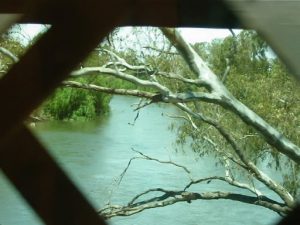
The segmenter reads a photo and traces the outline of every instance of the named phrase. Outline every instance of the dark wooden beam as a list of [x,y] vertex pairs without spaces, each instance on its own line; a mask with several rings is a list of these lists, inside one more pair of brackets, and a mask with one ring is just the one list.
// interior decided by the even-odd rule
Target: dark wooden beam
[[19,0],[2,0],[0,3],[0,13],[6,13],[4,14],[11,13],[27,13],[28,9],[29,9],[31,4],[34,4],[34,1],[29,1],[23,0],[25,1]]
[[[237,18],[229,9],[226,4],[222,0],[146,0],[138,0],[134,1],[128,1],[127,5],[130,9],[128,19],[124,19],[118,26],[156,26],[189,27],[238,28],[242,26]],[[10,0],[4,0],[0,4],[0,12],[20,13],[30,10],[31,6],[30,1],[26,5],[23,1],[22,4],[10,4]],[[22,23],[34,23],[51,24],[53,23],[52,18],[43,15],[29,14],[23,18]],[[119,0],[111,0],[115,5],[119,5]],[[102,1],[103,7],[106,8],[106,1]],[[62,2],[58,4],[63,4]]]
[[[88,225],[105,225],[105,223],[95,211],[79,191],[44,149],[44,148],[26,128],[23,127],[15,133],[11,139],[0,143],[0,148],[7,150],[4,155],[1,150],[0,164],[2,169],[6,175],[17,188],[23,196],[30,204],[44,222],[49,225],[64,225],[69,224]],[[16,216],[19,214],[16,211]],[[1,204],[5,204],[3,201]]]
[[[89,204],[56,164],[43,147],[21,123],[53,90],[68,74],[74,66],[82,60],[114,26],[119,25],[183,26],[224,28],[233,27],[241,27],[239,21],[220,0],[211,1],[187,0],[139,0],[135,1],[121,0],[100,1],[96,0],[68,0],[64,1],[54,0],[29,0],[25,1],[15,0],[0,0],[0,13],[23,13],[23,22],[48,23],[52,24],[52,28],[9,72],[5,77],[0,80],[0,102],[1,106],[0,119],[0,165],[4,172],[40,216],[46,224],[104,224]],[[294,212],[280,224],[296,224],[295,219],[299,219],[299,205]]]
[[128,12],[124,1],[120,1],[120,5],[106,3],[104,8],[102,4],[87,0],[85,2],[86,6],[81,6],[81,1],[67,1],[69,4],[62,5],[60,1],[49,1],[49,5],[45,3],[32,11],[31,15],[36,15],[40,17],[50,18],[53,22],[52,27],[37,44],[33,46],[13,68],[9,71],[7,75],[0,80],[0,103],[2,106],[0,121],[0,140],[17,124],[21,123],[53,90],[68,74],[78,63],[84,59],[87,55],[100,41],[110,30],[120,22],[120,17]]
[[1,106],[0,117],[0,165],[6,175],[17,188],[23,196],[43,220],[47,224],[105,224],[85,199],[59,168],[47,152],[22,124],[23,120],[40,104],[80,61],[84,59],[87,55],[113,27],[117,25],[127,12],[126,1],[120,1],[118,5],[109,2],[103,5],[101,1],[94,1],[86,0],[83,5],[79,0],[68,1],[50,0],[36,1],[27,13],[37,18],[49,18],[52,22],[52,27],[21,59],[0,81],[0,102]]

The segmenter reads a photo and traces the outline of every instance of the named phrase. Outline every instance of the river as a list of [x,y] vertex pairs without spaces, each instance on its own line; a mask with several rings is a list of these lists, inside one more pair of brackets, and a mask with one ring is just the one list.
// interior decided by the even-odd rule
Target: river
[[[117,180],[127,164],[130,158],[137,155],[132,149],[133,148],[150,156],[165,160],[170,160],[185,165],[192,171],[192,175],[197,178],[213,175],[223,175],[224,170],[220,167],[216,167],[214,158],[207,157],[195,160],[195,156],[187,149],[185,153],[175,151],[174,144],[176,132],[168,129],[174,119],[169,118],[166,114],[175,115],[177,110],[169,106],[151,105],[141,110],[138,118],[133,126],[136,113],[130,105],[136,103],[137,99],[124,97],[114,97],[111,102],[111,111],[110,115],[97,121],[87,122],[48,122],[37,124],[33,131],[47,147],[53,156],[85,195],[94,207],[98,209],[109,201],[116,204],[126,204],[135,195],[150,188],[162,187],[168,189],[181,190],[188,181],[187,174],[180,168],[165,164],[160,164],[154,161],[138,160],[133,161],[120,185],[116,185]],[[198,200],[189,204],[184,202],[161,208],[150,209],[129,217],[116,217],[109,220],[109,224],[116,225],[152,224],[165,225],[169,224],[180,225],[196,225],[207,224],[222,225],[226,224],[235,225],[266,225],[275,223],[279,218],[277,214],[264,208],[228,200],[218,200],[204,201]],[[34,225],[43,224],[40,220],[28,206],[4,176],[0,172],[0,225]],[[195,185],[191,190],[200,192],[221,190],[233,191],[237,189],[223,183],[215,181],[208,184]]]

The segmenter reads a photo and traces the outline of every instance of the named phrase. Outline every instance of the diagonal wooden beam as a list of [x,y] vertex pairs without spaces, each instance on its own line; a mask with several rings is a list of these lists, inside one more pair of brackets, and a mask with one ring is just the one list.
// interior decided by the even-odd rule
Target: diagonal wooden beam
[[[131,7],[131,19],[123,20],[122,25],[137,25],[192,26],[207,25],[217,27],[235,26],[237,20],[230,13],[224,15],[218,14],[219,18],[214,21],[208,18],[211,14],[198,13],[198,11],[213,13],[217,9],[221,9],[215,1],[208,1],[214,3],[206,5],[202,2],[193,1],[192,7],[185,0],[175,1],[168,13],[169,5],[163,5],[164,10],[156,5],[162,1],[141,0],[137,1],[98,1],[87,0],[83,2],[78,0],[71,1],[45,0],[38,1],[34,0],[23,1],[13,0],[2,0],[0,4],[0,12],[19,13],[27,13],[23,20],[50,21],[53,25],[51,31],[11,70],[7,76],[0,81],[0,102],[2,111],[0,115],[0,160],[1,166],[6,174],[17,186],[24,196],[39,214],[47,224],[103,224],[89,205],[53,161],[41,146],[20,122],[39,104],[68,73],[108,31],[119,22],[118,18]],[[292,224],[290,220],[284,220],[283,224]],[[12,88],[18,84],[18,91]],[[135,6],[128,3],[136,2]],[[293,213],[290,218],[298,214]],[[150,2],[149,7],[144,7]],[[212,7],[209,11],[207,6]],[[101,32],[97,31],[100,26]]]
[[29,14],[46,18],[50,18],[53,24],[49,32],[31,49],[25,55],[9,72],[5,77],[0,80],[0,102],[1,106],[0,119],[0,165],[4,172],[15,185],[25,198],[46,224],[105,224],[71,182],[67,178],[46,151],[21,123],[51,92],[69,72],[74,66],[80,62],[119,21],[128,12],[124,1],[119,1],[119,6],[112,3],[103,4],[99,1],[86,0],[84,6],[80,5],[81,1],[48,1],[44,0],[42,5],[36,1],[36,6]]
[[[234,27],[236,28],[241,27],[241,24],[234,14],[228,9],[227,5],[225,5],[223,0],[188,0],[136,0],[134,1],[129,1],[127,5],[130,9],[130,13],[127,20],[124,20],[118,25],[123,26],[162,26],[205,27],[214,27],[225,28]],[[12,2],[19,0],[2,0],[0,3],[0,13],[22,13],[31,8],[31,1],[22,1],[22,4],[13,4]],[[24,23],[52,23],[51,18],[33,15],[25,16],[22,21]],[[111,0],[111,2],[120,2],[117,0]],[[104,6],[107,1],[102,1]]]
[[31,1],[26,0],[22,1],[16,0],[4,0],[0,2],[0,12],[3,13],[24,13],[28,10],[30,2]]
[[46,224],[53,225],[80,224],[105,225],[105,223],[64,173],[53,160],[27,128],[23,127],[14,134],[12,139],[0,143],[0,147],[7,150],[4,157],[1,152],[0,162],[1,167],[5,174],[9,178]]
[[[9,71],[7,75],[0,80],[0,103],[2,107],[0,121],[0,140],[6,136],[16,125],[21,123],[51,92],[68,74],[100,41],[110,30],[120,22],[120,20],[126,12],[126,1],[118,1],[119,5],[107,3],[104,4],[90,0],[85,1],[86,6],[82,8],[79,3],[82,1],[65,1],[70,4],[64,5],[59,1],[49,1],[50,3],[42,6],[40,11],[37,9],[31,14],[43,17],[49,17],[53,22],[52,27],[38,43],[30,49],[20,61]],[[18,90],[12,88],[17,86]]]

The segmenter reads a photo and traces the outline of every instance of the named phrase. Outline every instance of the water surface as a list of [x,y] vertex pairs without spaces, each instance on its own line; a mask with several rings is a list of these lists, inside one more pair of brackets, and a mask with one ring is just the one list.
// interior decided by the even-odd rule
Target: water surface
[[[150,188],[155,188],[159,187],[168,189],[181,190],[188,181],[187,174],[180,168],[165,164],[160,164],[153,161],[137,160],[132,163],[121,183],[117,185],[118,178],[126,166],[130,158],[137,155],[132,149],[133,148],[150,156],[183,164],[191,170],[193,176],[198,178],[213,175],[223,175],[224,171],[222,167],[215,167],[215,159],[207,157],[196,161],[195,156],[187,149],[185,154],[175,152],[174,143],[176,131],[167,129],[174,120],[165,115],[174,115],[178,113],[175,109],[169,106],[163,106],[151,105],[141,110],[138,118],[133,125],[136,114],[130,106],[137,102],[136,98],[114,97],[111,103],[111,112],[108,116],[96,121],[82,123],[58,122],[39,123],[33,131],[47,147],[53,156],[85,195],[97,210],[109,201],[115,204],[126,204],[137,194]],[[264,208],[228,200],[218,200],[202,201],[198,200],[189,204],[184,202],[162,208],[150,209],[129,217],[116,217],[108,221],[114,225],[153,224],[166,225],[172,224],[179,225],[183,224],[188,225],[214,224],[246,225],[251,224],[262,225],[273,224],[278,218],[277,214]],[[0,185],[0,225],[42,224],[5,178],[1,174]],[[233,191],[237,189],[220,182],[213,182],[194,186],[191,190],[200,192],[205,191]],[[248,191],[238,191],[243,194]]]

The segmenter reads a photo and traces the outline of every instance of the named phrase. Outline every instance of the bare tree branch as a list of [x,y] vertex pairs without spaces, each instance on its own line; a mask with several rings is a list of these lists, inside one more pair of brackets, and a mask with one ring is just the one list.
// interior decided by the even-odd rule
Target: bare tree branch
[[132,199],[127,205],[129,206],[134,204],[135,201],[139,198],[151,192],[163,192],[167,194],[172,194],[176,193],[174,191],[170,191],[160,188],[156,188],[152,189],[149,189],[137,195],[133,198]]
[[225,165],[225,178],[226,182],[227,182],[232,185],[243,189],[246,189],[253,193],[257,196],[261,196],[263,195],[261,191],[260,191],[256,188],[255,187],[253,180],[250,185],[246,183],[242,183],[237,181],[234,179],[232,174],[230,170],[230,163],[228,159],[229,158],[224,157]]
[[86,84],[75,81],[65,81],[61,84],[67,87],[70,87],[84,89],[99,92],[108,93],[106,94],[122,95],[139,97],[144,98],[151,99],[157,94],[155,93],[148,92],[137,90],[124,89],[110,88],[101,86],[90,84]]
[[[241,160],[252,173],[255,174],[255,177],[266,185],[272,190],[276,192],[289,206],[293,206],[295,204],[294,200],[290,194],[280,185],[273,181],[261,171],[252,163],[247,161],[242,152],[236,144],[234,140],[220,125],[198,113],[197,114],[193,112],[188,108],[182,104],[177,102],[191,101],[195,99],[202,99],[208,101],[223,101],[223,99],[218,99],[219,95],[214,96],[215,92],[213,93],[182,93],[174,94],[166,87],[162,85],[157,82],[142,80],[126,73],[107,68],[99,67],[95,68],[84,68],[72,73],[78,75],[89,73],[92,71],[96,71],[104,73],[111,74],[122,79],[124,79],[140,85],[153,87],[160,91],[163,94],[152,96],[152,102],[149,103],[161,101],[168,102],[176,103],[179,108],[193,116],[198,119],[202,120],[216,128],[219,132],[224,138],[232,147]],[[217,79],[217,85],[221,84]],[[154,97],[159,97],[155,100]]]
[[179,53],[178,52],[166,51],[153,47],[149,46],[146,46],[142,48],[148,49],[159,52],[163,54],[174,55],[179,55]]
[[[185,202],[190,203],[196,200],[207,200],[224,199],[262,206],[276,212],[286,214],[292,210],[283,204],[270,199],[264,196],[256,197],[239,194],[228,192],[208,192],[200,193],[181,191],[171,191],[159,188],[150,189],[134,197],[126,206],[122,206],[112,205],[105,208],[99,211],[100,215],[107,219],[117,216],[129,216],[143,211],[147,209],[162,207],[174,204],[180,202]],[[153,192],[157,192],[158,191],[164,193],[160,196],[134,203],[140,196]]]
[[213,180],[216,180],[223,181],[233,186],[240,188],[245,189],[253,193],[257,196],[262,196],[263,194],[258,190],[245,183],[242,183],[235,180],[229,175],[228,176],[227,172],[225,177],[219,176],[212,176],[195,180],[191,180],[190,183],[185,186],[184,191],[185,191],[193,185],[205,182],[209,183]]
[[15,63],[17,63],[19,60],[20,59],[16,56],[9,50],[3,47],[0,47],[0,52],[8,57]]
[[138,153],[139,156],[132,157],[128,162],[127,165],[120,175],[118,176],[117,181],[117,185],[121,185],[120,184],[122,180],[129,168],[133,160],[140,159],[146,160],[155,161],[162,164],[169,164],[182,169],[187,173],[190,179],[191,179],[189,175],[191,174],[190,170],[186,167],[174,162],[169,160],[170,161],[165,161],[154,158],[144,154],[144,153],[141,152],[136,150],[133,148],[131,148],[132,151],[136,153]]
[[[300,149],[290,141],[282,136],[277,130],[272,127],[260,117],[236,99],[227,89],[213,72],[209,69],[201,58],[194,50],[181,36],[176,30],[165,28],[161,29],[171,42],[179,51],[198,78],[194,80],[175,74],[158,71],[154,74],[183,82],[190,85],[192,84],[198,87],[206,87],[209,93],[193,91],[181,93],[174,93],[167,87],[156,80],[154,75],[145,80],[130,74],[130,70],[150,70],[147,65],[134,66],[127,63],[124,59],[109,51],[106,51],[114,61],[109,63],[102,67],[83,68],[72,73],[71,76],[79,76],[94,73],[111,75],[118,78],[129,81],[141,86],[150,87],[159,92],[158,94],[148,93],[138,94],[140,93],[130,93],[130,94],[150,99],[152,100],[141,107],[144,107],[154,102],[161,102],[172,103],[195,119],[202,120],[216,129],[228,144],[229,143],[234,152],[234,156],[223,153],[222,155],[244,169],[249,174],[254,177],[265,185],[271,190],[278,194],[288,207],[294,207],[295,201],[288,191],[257,168],[255,164],[247,159],[231,134],[224,129],[220,124],[211,119],[204,116],[200,112],[196,113],[186,106],[183,102],[194,102],[199,100],[217,104],[231,111],[237,115],[245,122],[259,131],[267,142],[275,147],[280,152],[284,154],[299,164],[300,162]],[[230,174],[230,170],[226,168],[226,176],[219,179],[237,187],[247,189],[258,196],[262,196],[262,193],[257,190],[254,185],[242,183],[235,180]],[[186,120],[192,122],[191,118],[185,117]],[[114,92],[111,89],[106,91]],[[148,158],[142,155],[142,158]],[[119,93],[125,92],[120,90]],[[224,152],[219,150],[220,153]],[[114,66],[110,68],[107,67]]]
[[190,170],[186,168],[186,167],[171,161],[165,161],[150,157],[141,152],[136,150],[133,148],[131,148],[133,151],[139,154],[145,159],[154,161],[164,164],[170,164],[183,169],[186,173],[190,174],[191,173]]
[[[118,70],[109,68],[101,67],[86,67],[72,72],[70,76],[82,76],[91,74],[96,73],[111,75],[118,78],[128,81],[141,86],[154,88],[162,94],[160,100],[155,102],[159,102],[159,101],[168,103],[185,102],[191,102],[197,100],[202,100],[210,103],[215,102],[221,101],[220,96],[215,93],[193,92],[177,93],[173,93],[165,86],[159,83],[154,81],[144,80],[138,78],[134,76]],[[198,81],[195,81],[196,85]]]
[[[192,49],[190,45],[185,42],[177,31],[164,28],[162,30],[175,46],[181,52],[193,71],[197,73],[199,78],[195,82],[192,80],[183,78],[179,76],[175,76],[172,74],[160,73],[161,75],[168,76],[173,79],[175,78],[188,83],[192,83],[199,86],[206,86],[212,93],[200,93],[191,92],[174,94],[167,88],[157,82],[142,80],[118,70],[114,70],[109,68],[99,67],[83,68],[72,73],[73,76],[78,76],[96,72],[112,75],[121,79],[129,81],[142,86],[151,87],[163,94],[162,99],[165,102],[185,102],[199,100],[218,104],[229,109],[238,115],[243,121],[257,129],[264,137],[267,142],[275,147],[282,153],[286,155],[296,162],[300,164],[300,151],[299,147],[292,143],[255,113],[233,97],[227,90],[225,87],[205,64],[196,52]],[[127,66],[128,63],[123,59],[117,56],[113,53],[110,53],[121,63]]]
[[147,87],[153,88],[164,94],[168,94],[169,90],[164,86],[158,83],[159,82],[154,82],[140,79],[132,75],[123,72],[118,70],[119,69],[114,69],[102,67],[87,67],[72,72],[71,75],[75,77],[97,73],[111,75],[118,78],[131,82],[135,84]]
[[230,61],[228,58],[225,59],[226,63],[226,67],[222,75],[221,74],[222,80],[222,82],[225,83],[228,75],[230,71],[231,68]]
[[[133,96],[145,98],[152,100],[144,105],[139,106],[136,110],[138,110],[153,103],[162,102],[168,103],[187,102],[193,101],[196,99],[201,99],[208,102],[212,101],[217,97],[213,95],[208,93],[183,93],[173,94],[170,90],[165,87],[159,91],[166,91],[170,93],[164,95],[160,94],[142,91],[137,90],[121,89],[110,88],[91,84],[86,84],[75,81],[65,81],[61,83],[67,87],[79,88],[89,90],[106,93],[110,94],[123,95]],[[100,70],[104,73],[119,73],[114,70],[108,69],[110,71],[102,70],[104,68],[97,67],[96,69],[86,68],[80,69],[80,71],[84,70],[83,74],[87,74],[92,73]],[[154,86],[159,83],[154,82],[141,80],[131,75],[126,74],[126,77],[122,77],[124,73],[117,75],[126,79],[134,79],[138,83],[146,83],[150,86],[152,85]],[[80,76],[82,75],[77,75]]]
[[243,104],[236,99],[227,89],[210,69],[196,52],[184,39],[177,30],[169,28],[161,28],[161,30],[174,46],[181,54],[191,69],[198,77],[202,84],[206,84],[207,89],[211,92],[213,92],[218,95],[220,100],[215,102],[225,108],[230,110],[240,117],[244,122],[250,125],[260,132],[266,141],[268,143],[276,148],[280,152],[296,162],[296,163],[300,164],[300,148],[286,138],[279,132],[265,121],[259,116]]
[[[168,206],[180,202],[186,202],[190,203],[195,200],[227,199],[245,203],[258,205],[274,211],[282,215],[291,211],[291,208],[283,204],[266,197],[253,186],[236,181],[232,177],[227,171],[225,177],[217,176],[213,176],[194,180],[190,178],[192,180],[185,187],[183,191],[178,191],[168,190],[161,188],[151,188],[136,195],[124,206],[109,204],[97,212],[106,219],[108,219],[117,216],[129,216],[138,213],[147,209]],[[233,186],[248,190],[256,195],[256,197],[228,192],[214,191],[216,192],[206,192],[202,193],[188,192],[186,190],[193,185],[205,182],[209,183],[213,180],[218,180],[223,181]],[[146,155],[141,152],[131,149],[141,156],[131,158],[123,172],[122,172],[118,181],[119,185],[132,162],[134,159],[143,159],[156,161],[160,163],[167,163],[184,169],[185,172],[190,173],[190,172],[187,168],[170,161],[164,161],[153,158]],[[154,192],[161,192],[164,194],[154,197],[147,198],[146,195]],[[143,196],[143,200],[138,200]]]
[[220,150],[217,145],[217,144],[212,141],[211,139],[206,136],[204,136],[203,139],[209,142],[213,147],[215,151],[227,159],[229,159],[229,160],[237,165],[242,168],[246,170],[248,169],[246,165],[240,160],[235,157],[230,153],[225,150]]
[[177,74],[169,72],[169,73],[161,71],[159,71],[158,70],[157,75],[170,79],[172,79],[184,82],[184,83],[189,84],[195,85],[199,87],[203,86],[204,87],[205,87],[205,83],[202,83],[202,81],[198,79],[189,79]]
[[137,66],[129,64],[126,60],[122,58],[113,52],[109,50],[105,49],[101,49],[101,51],[103,51],[107,53],[111,56],[117,60],[117,61],[110,62],[104,65],[104,67],[109,67],[107,66],[113,65],[122,66],[126,68],[126,69],[135,70],[142,71],[140,70],[148,71],[150,72],[151,70],[149,66],[150,65],[141,65]]
[[226,58],[225,57],[226,63],[226,67],[221,77],[222,81],[222,83],[224,83],[225,84],[227,77],[231,69],[234,57],[237,51],[237,45],[236,36],[233,30],[234,29],[229,29],[230,33],[231,33],[233,38],[233,42],[230,50],[230,56]]
[[[288,205],[292,207],[295,203],[295,202],[292,196],[280,185],[275,182],[271,179],[265,174],[256,167],[253,163],[248,161],[244,156],[242,152],[236,144],[232,137],[218,124],[212,120],[207,118],[202,115],[201,116],[198,112],[197,114],[193,112],[188,108],[182,104],[178,103],[174,105],[176,105],[181,109],[186,112],[192,116],[205,122],[211,125],[216,128],[219,132],[232,147],[243,163],[244,164],[246,165],[247,169],[251,171],[255,176],[255,177],[266,185],[272,190],[278,194],[287,204]],[[170,97],[163,99],[159,99],[159,100],[167,102],[173,100],[167,99]],[[151,99],[153,99],[154,95],[150,96],[144,93],[144,97],[151,97]],[[188,97],[179,97],[179,99],[188,99]],[[139,82],[144,82],[139,79],[134,77]],[[131,78],[134,76],[129,75],[125,75]],[[174,97],[174,99],[178,99],[178,97]],[[154,83],[149,81],[148,81],[148,83]],[[164,90],[168,90],[169,91],[166,87]],[[133,94],[138,94],[138,92],[137,92]],[[123,75],[119,75],[122,76],[123,78]],[[177,95],[180,96],[180,94]],[[121,72],[116,72],[119,73]],[[111,91],[113,90],[108,90]]]
[[178,103],[175,105],[177,106],[184,111],[188,113],[192,116],[201,120],[209,124],[215,128],[226,141],[230,144],[232,148],[239,158],[250,172],[256,177],[256,179],[260,181],[280,196],[283,201],[290,207],[294,207],[296,203],[294,199],[288,191],[279,184],[274,181],[268,176],[256,167],[255,164],[247,160],[242,151],[228,132],[216,122],[209,118],[205,117],[199,113],[195,113],[193,112],[187,107],[184,104]]
[[199,129],[192,119],[190,115],[186,113],[186,116],[176,115],[172,115],[166,114],[166,116],[168,116],[170,118],[179,119],[183,119],[190,123],[192,127],[196,130],[200,130]]

